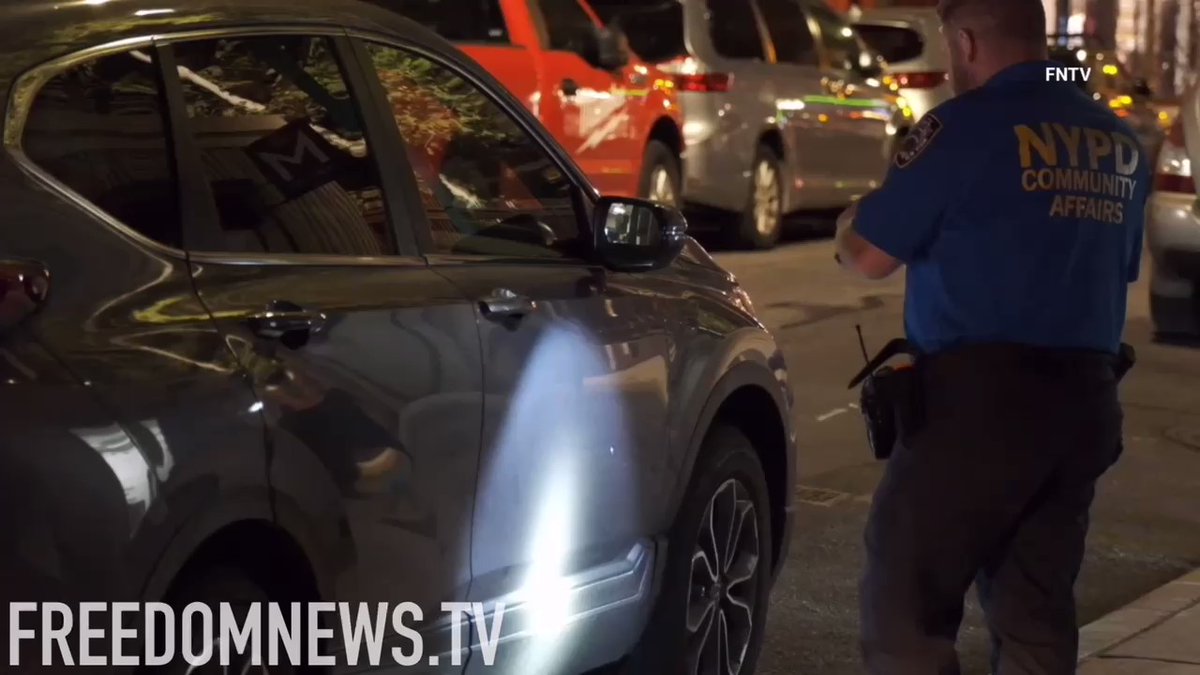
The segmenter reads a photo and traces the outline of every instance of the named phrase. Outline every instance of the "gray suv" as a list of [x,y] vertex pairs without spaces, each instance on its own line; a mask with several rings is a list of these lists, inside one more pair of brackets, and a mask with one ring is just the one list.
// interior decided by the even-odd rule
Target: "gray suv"
[[839,208],[881,183],[899,136],[911,125],[912,116],[895,90],[882,83],[882,61],[863,45],[847,21],[818,0],[658,0],[638,5],[627,0],[592,0],[601,17],[626,35],[635,53],[673,74],[684,111],[683,199],[691,208],[702,207],[732,214],[725,229],[732,242],[761,249],[773,246],[780,236],[783,215],[796,210]]
[[[211,0],[166,8],[157,0],[87,3],[32,0],[0,5],[0,109],[4,110],[0,180],[0,602],[165,601],[169,604],[334,601],[419,605],[425,673],[577,673],[618,663],[640,672],[751,672],[763,637],[768,594],[790,541],[795,456],[790,392],[780,351],[736,281],[690,239],[680,213],[642,200],[601,197],[517,99],[449,43],[392,12],[342,0]],[[462,645],[442,602],[505,603],[494,667],[486,668],[478,634]],[[23,641],[22,665],[40,660],[39,641]],[[383,654],[411,641],[388,631]],[[158,672],[191,672],[182,661]]]

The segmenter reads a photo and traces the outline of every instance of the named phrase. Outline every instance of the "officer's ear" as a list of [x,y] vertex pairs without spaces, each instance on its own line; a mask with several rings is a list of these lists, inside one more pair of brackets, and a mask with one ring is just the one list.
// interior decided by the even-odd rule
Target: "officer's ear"
[[974,31],[968,28],[961,27],[954,30],[953,38],[964,61],[968,63],[974,62],[978,57],[979,50],[978,43]]

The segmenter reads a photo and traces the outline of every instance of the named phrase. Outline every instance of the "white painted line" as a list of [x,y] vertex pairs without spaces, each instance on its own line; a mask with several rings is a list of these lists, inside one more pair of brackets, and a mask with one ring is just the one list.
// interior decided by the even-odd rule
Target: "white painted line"
[[856,403],[849,403],[848,406],[849,408],[857,410],[859,409],[859,405]]
[[817,422],[823,422],[827,420],[849,411],[845,408],[839,408],[834,410],[830,411],[816,417]]

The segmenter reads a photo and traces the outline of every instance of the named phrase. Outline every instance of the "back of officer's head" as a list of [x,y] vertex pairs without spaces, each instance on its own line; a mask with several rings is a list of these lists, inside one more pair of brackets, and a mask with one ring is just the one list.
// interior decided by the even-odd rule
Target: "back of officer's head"
[[943,24],[943,31],[951,56],[952,81],[956,92],[961,93],[981,85],[1002,69],[1021,62],[1046,58],[1046,15],[1042,0],[939,0],[938,12]]

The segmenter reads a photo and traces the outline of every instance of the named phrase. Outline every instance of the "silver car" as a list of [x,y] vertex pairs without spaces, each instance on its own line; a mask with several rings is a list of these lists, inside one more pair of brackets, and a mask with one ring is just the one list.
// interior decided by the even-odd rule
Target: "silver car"
[[796,210],[842,208],[881,182],[897,140],[911,125],[913,119],[902,98],[882,82],[883,64],[858,38],[847,21],[818,0],[660,0],[638,4],[625,0],[595,0],[591,3],[604,20],[625,33],[634,51],[672,75],[684,110],[683,198],[690,208],[729,214],[724,229],[732,244],[769,249],[780,237],[783,215]]
[[918,119],[930,110],[953,96],[952,86],[949,80],[949,55],[940,33],[941,23],[935,9],[904,7],[867,10],[855,22],[855,29],[861,39],[887,62],[888,81],[894,81]]
[[1200,337],[1200,197],[1194,176],[1194,168],[1200,161],[1200,87],[1193,85],[1183,99],[1174,125],[1162,144],[1155,173],[1155,182],[1147,210],[1147,242],[1153,265],[1150,287],[1151,314],[1156,332],[1163,337]]

